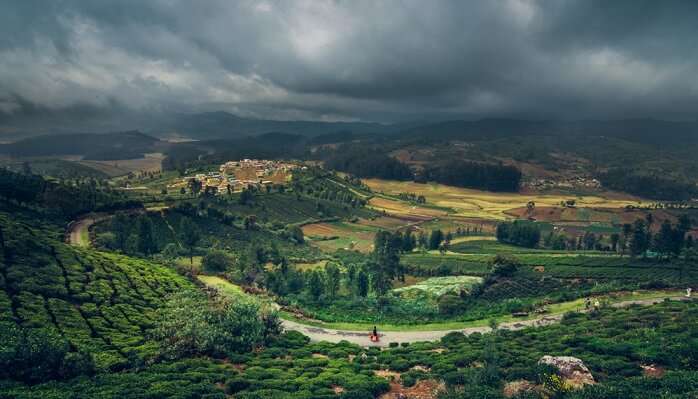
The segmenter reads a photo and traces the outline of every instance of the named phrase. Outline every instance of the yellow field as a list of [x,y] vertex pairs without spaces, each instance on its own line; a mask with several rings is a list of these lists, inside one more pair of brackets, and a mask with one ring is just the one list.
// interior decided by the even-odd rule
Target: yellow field
[[324,269],[328,262],[327,260],[322,260],[317,262],[311,263],[295,263],[294,265],[298,270],[302,271],[306,271],[320,269]]
[[384,211],[391,215],[417,217],[425,220],[441,216],[446,216],[448,213],[442,210],[423,207],[413,205],[407,202],[380,197],[374,197],[369,202],[369,206],[374,209],[380,211]]
[[456,237],[452,239],[450,243],[452,244],[456,244],[464,242],[477,241],[496,241],[496,237],[494,236],[462,236],[460,237]]
[[[539,194],[499,193],[462,188],[430,183],[426,184],[375,179],[366,179],[362,181],[369,186],[374,192],[382,192],[387,194],[396,195],[403,192],[407,192],[425,196],[427,203],[443,207],[451,208],[456,211],[455,215],[466,217],[501,220],[512,218],[504,212],[517,208],[524,207],[530,201],[534,201],[537,206],[558,206],[560,202],[570,199],[575,199],[577,207],[622,208],[628,205],[642,205],[637,199],[613,199],[596,196],[551,195]],[[384,209],[389,213],[407,214],[426,215],[437,216],[440,211],[426,208],[417,208],[413,210],[406,203],[376,197],[376,204],[371,200],[371,205],[379,209]]]
[[123,160],[103,161],[82,160],[78,161],[81,164],[103,172],[112,177],[117,176],[125,175],[131,172],[139,172],[143,171],[156,172],[161,170],[161,165],[165,155],[161,153],[147,153],[143,158]]

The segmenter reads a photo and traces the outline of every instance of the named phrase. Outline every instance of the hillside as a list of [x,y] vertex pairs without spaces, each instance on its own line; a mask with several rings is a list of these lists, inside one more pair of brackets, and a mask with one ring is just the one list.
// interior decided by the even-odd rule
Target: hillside
[[0,316],[4,329],[16,325],[28,329],[55,329],[68,343],[72,351],[93,354],[97,370],[121,370],[155,356],[157,346],[146,337],[152,325],[153,313],[163,302],[165,296],[186,287],[192,287],[191,283],[171,271],[147,261],[70,247],[58,240],[57,233],[52,237],[46,235],[50,230],[15,220],[10,214],[0,214],[4,240],[1,275]]
[[22,139],[12,143],[0,145],[0,154],[5,154],[14,157],[28,157],[78,155],[89,160],[105,160],[139,158],[149,152],[154,152],[159,140],[136,131],[100,134],[81,133],[69,134],[45,135]]

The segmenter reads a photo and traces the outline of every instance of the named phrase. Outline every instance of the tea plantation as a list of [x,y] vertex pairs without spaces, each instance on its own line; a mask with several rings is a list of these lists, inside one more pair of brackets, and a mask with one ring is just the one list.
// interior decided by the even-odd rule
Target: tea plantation
[[152,322],[153,313],[168,294],[191,284],[172,271],[147,261],[112,254],[74,248],[48,237],[42,229],[14,220],[7,214],[1,214],[0,219],[3,229],[3,256],[0,260],[0,320],[4,330],[16,325],[27,329],[51,327],[67,340],[74,351],[93,353],[97,368],[103,370],[120,370],[139,359],[143,360],[154,355],[156,348],[146,337]]

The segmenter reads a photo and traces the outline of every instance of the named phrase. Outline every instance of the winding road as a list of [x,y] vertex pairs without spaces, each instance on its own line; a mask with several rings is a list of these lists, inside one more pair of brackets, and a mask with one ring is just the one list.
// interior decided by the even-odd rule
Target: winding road
[[[474,333],[487,333],[493,330],[487,326],[470,327],[459,329],[453,329],[422,331],[381,331],[379,328],[380,342],[371,342],[369,338],[369,331],[334,329],[305,324],[293,320],[283,319],[282,324],[285,329],[299,332],[307,336],[313,341],[323,341],[335,343],[345,341],[367,347],[371,346],[386,347],[391,343],[410,343],[426,341],[435,341],[452,332],[458,332],[468,335]],[[93,215],[81,218],[69,224],[66,234],[67,240],[71,245],[85,247],[89,246],[89,228],[95,223],[109,218],[111,215]],[[508,330],[517,330],[529,327],[538,327],[557,323],[562,319],[563,313],[557,313],[542,316],[537,318],[501,323],[497,328]],[[662,302],[666,298],[674,300],[689,300],[693,299],[678,295],[668,295],[664,297],[621,301],[610,304],[614,307],[625,307],[633,305],[652,305]],[[223,283],[219,281],[214,284],[206,283],[220,290],[222,284],[234,284],[227,282]]]
[[72,245],[82,247],[86,247],[90,246],[89,233],[89,229],[91,226],[99,221],[109,218],[108,215],[95,215],[91,216],[85,216],[74,221],[69,224],[66,234],[67,241]]
[[[452,332],[458,332],[468,335],[474,333],[488,333],[493,330],[487,326],[445,330],[423,331],[379,331],[380,342],[371,342],[369,338],[369,331],[361,331],[339,330],[313,326],[283,319],[282,323],[285,329],[299,332],[307,336],[313,341],[325,341],[335,343],[345,341],[367,347],[373,346],[380,347],[387,347],[391,343],[410,343],[426,341],[435,341]],[[532,319],[502,323],[497,328],[504,330],[518,330],[529,327],[538,327],[550,325],[559,322],[562,318],[563,314],[554,314]],[[654,298],[656,299],[633,300],[621,301],[610,305],[618,308],[634,305],[651,305],[663,302],[665,298]],[[691,298],[680,296],[668,296],[667,298],[674,300],[691,300]]]

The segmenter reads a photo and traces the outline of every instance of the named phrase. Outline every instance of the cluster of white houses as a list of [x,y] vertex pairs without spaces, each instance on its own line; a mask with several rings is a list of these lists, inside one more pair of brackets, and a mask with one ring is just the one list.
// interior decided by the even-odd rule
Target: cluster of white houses
[[213,191],[218,194],[224,194],[230,191],[240,191],[244,188],[252,186],[259,188],[269,185],[278,184],[283,184],[287,179],[293,170],[300,167],[299,165],[270,160],[243,159],[238,161],[230,161],[221,165],[218,172],[199,173],[194,176],[185,177],[183,181],[184,185],[188,185],[192,179],[200,182],[202,187],[202,191],[208,190]]

